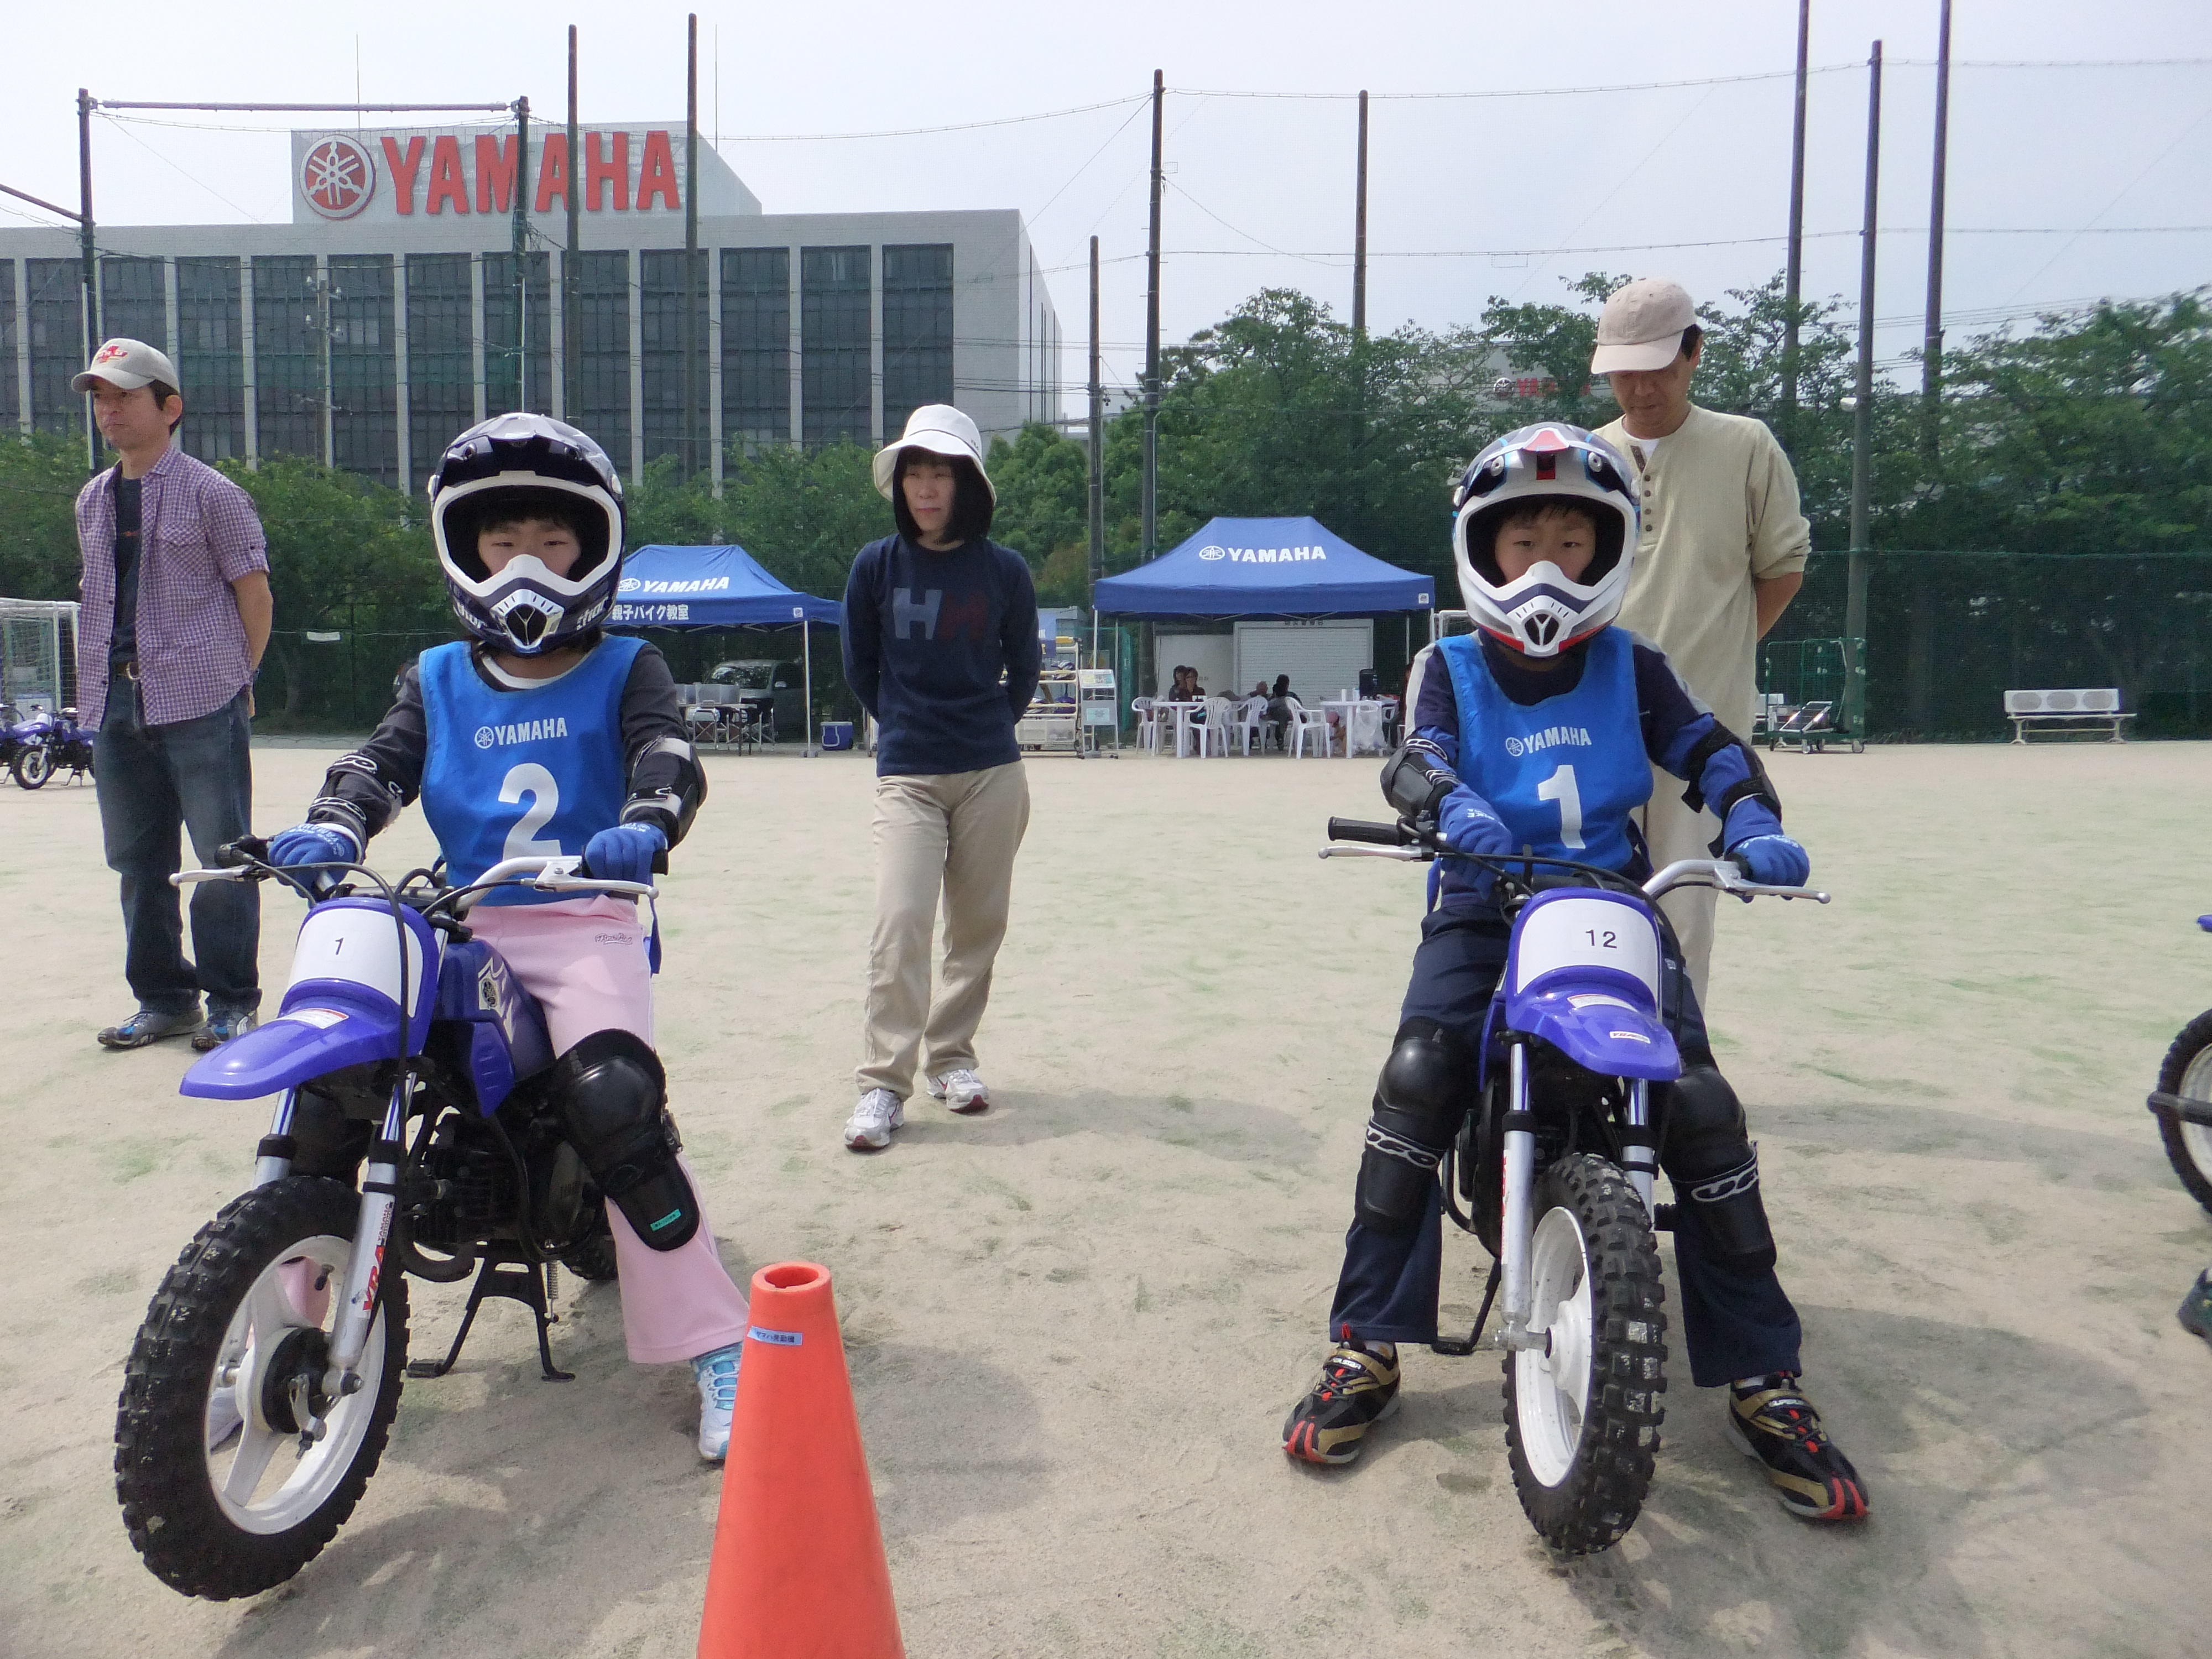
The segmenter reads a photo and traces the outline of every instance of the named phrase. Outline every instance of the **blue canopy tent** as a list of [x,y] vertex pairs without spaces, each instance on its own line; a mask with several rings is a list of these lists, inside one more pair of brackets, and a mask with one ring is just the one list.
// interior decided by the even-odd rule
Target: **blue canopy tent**
[[1216,518],[1178,546],[1136,568],[1097,582],[1093,604],[1098,611],[1140,618],[1323,616],[1425,610],[1433,605],[1433,579],[1392,566],[1351,545],[1310,516],[1288,518]]
[[805,666],[807,754],[813,753],[813,707],[811,695],[811,625],[817,621],[842,627],[842,604],[799,592],[779,581],[738,545],[678,546],[653,544],[629,552],[607,625],[615,628],[665,627],[704,629],[801,625]]

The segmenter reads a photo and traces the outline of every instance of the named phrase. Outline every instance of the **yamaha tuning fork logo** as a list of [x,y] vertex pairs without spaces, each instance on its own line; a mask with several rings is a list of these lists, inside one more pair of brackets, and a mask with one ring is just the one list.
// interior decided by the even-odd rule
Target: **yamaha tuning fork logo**
[[318,216],[338,222],[356,216],[369,204],[376,185],[376,167],[368,149],[356,139],[342,135],[330,135],[310,147],[302,160],[300,184],[302,195]]

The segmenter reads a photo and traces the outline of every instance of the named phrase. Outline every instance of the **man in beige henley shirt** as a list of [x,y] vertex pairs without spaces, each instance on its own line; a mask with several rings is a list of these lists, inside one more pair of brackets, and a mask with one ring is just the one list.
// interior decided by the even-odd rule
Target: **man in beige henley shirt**
[[[1642,533],[1620,623],[1655,642],[1723,724],[1747,739],[1751,733],[1756,688],[1755,648],[1801,586],[1810,539],[1790,463],[1769,428],[1756,419],[1714,412],[1690,402],[1690,384],[1701,355],[1702,336],[1688,294],[1674,281],[1644,277],[1617,289],[1603,307],[1591,371],[1606,374],[1624,415],[1599,434],[1629,457],[1641,482]],[[1644,832],[1655,866],[1677,859],[1707,857],[1720,825],[1711,811],[1692,813],[1675,780],[1656,775]],[[1698,1000],[1705,1002],[1717,892],[1679,889],[1661,901],[1679,936]]]

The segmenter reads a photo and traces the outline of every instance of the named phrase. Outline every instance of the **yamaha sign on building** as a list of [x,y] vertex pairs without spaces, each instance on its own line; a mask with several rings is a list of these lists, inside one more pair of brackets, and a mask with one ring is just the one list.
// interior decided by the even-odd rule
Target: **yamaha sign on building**
[[[565,126],[532,125],[526,149],[514,125],[295,132],[290,137],[291,224],[100,228],[99,334],[149,340],[177,361],[189,404],[183,443],[203,459],[301,454],[417,489],[451,435],[493,412],[525,406],[583,425],[628,471],[678,447],[684,434],[684,346],[688,333],[706,359],[695,373],[718,474],[734,447],[882,441],[921,402],[956,402],[989,434],[1057,417],[1058,321],[1019,213],[1011,210],[875,214],[770,214],[708,143],[699,152],[700,311],[685,329],[684,125],[663,119],[585,127],[572,155]],[[0,228],[0,426],[65,432],[82,422],[82,402],[67,385],[82,364],[82,270],[70,230]],[[575,373],[558,299],[569,276],[577,286]],[[575,250],[565,246],[572,191],[581,225]],[[519,206],[527,246],[519,272],[513,248]]]

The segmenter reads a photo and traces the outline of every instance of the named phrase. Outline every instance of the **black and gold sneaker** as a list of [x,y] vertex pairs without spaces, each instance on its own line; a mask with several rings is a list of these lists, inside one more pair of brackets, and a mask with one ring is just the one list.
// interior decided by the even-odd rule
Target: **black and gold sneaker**
[[1729,1437],[1746,1455],[1760,1460],[1784,1508],[1804,1519],[1827,1522],[1863,1519],[1870,1510],[1864,1488],[1854,1467],[1827,1436],[1815,1407],[1800,1389],[1796,1375],[1783,1372],[1730,1386],[1726,1422]]
[[1369,1429],[1390,1413],[1398,1405],[1400,1368],[1394,1353],[1388,1359],[1348,1342],[1338,1346],[1325,1361],[1318,1383],[1291,1412],[1283,1431],[1283,1448],[1289,1455],[1319,1465],[1347,1464],[1357,1456]]

